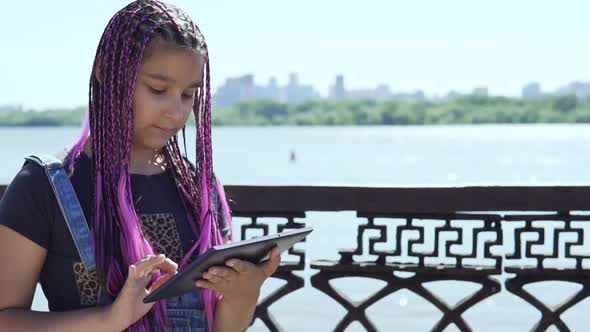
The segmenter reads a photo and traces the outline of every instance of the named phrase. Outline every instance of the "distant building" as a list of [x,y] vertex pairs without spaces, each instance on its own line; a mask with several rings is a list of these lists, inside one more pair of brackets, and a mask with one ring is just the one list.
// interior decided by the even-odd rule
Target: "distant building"
[[23,106],[21,105],[0,105],[0,113],[15,112],[20,112],[24,111]]
[[279,101],[283,99],[280,88],[278,85],[277,79],[274,76],[269,79],[267,86],[259,86],[255,85],[255,90],[254,99],[268,99],[276,101]]
[[472,94],[472,95],[479,96],[488,96],[489,94],[489,92],[487,87],[477,87],[473,89]]
[[337,75],[335,81],[334,85],[330,88],[329,98],[334,99],[343,99],[347,98],[347,92],[344,85],[344,76],[342,75]]
[[267,96],[271,99],[276,100],[280,100],[281,98],[281,92],[276,77],[272,76],[269,80],[269,82],[266,89]]
[[351,90],[347,92],[347,97],[350,99],[369,99],[382,100],[391,99],[392,95],[389,86],[385,84],[380,84],[377,88],[373,89],[369,89]]
[[315,99],[319,98],[319,94],[314,90],[313,86],[309,85],[299,85],[299,78],[297,73],[290,73],[289,77],[289,81],[287,85],[284,89],[284,102],[289,103],[296,103],[303,102],[307,100]]
[[461,95],[462,94],[454,90],[452,90],[448,92],[443,99],[444,100],[453,100],[459,98]]
[[253,75],[249,74],[236,78],[228,78],[222,86],[217,91],[214,98],[216,106],[221,107],[231,106],[232,105],[239,102],[255,99],[255,88]]
[[426,98],[425,93],[421,90],[417,90],[413,93],[412,97],[413,95],[414,100],[422,101],[426,100]]
[[522,98],[525,99],[532,99],[539,98],[543,96],[543,94],[541,90],[540,84],[536,82],[531,82],[523,87],[522,92]]
[[0,113],[17,112],[23,111],[23,109],[22,105],[0,105]]
[[392,95],[389,85],[385,84],[381,84],[377,86],[378,87],[374,90],[375,92],[375,97],[378,99],[390,99]]
[[289,77],[289,82],[287,86],[283,87],[279,86],[276,78],[272,76],[266,86],[259,86],[255,84],[253,75],[246,75],[236,78],[230,78],[215,92],[215,102],[217,107],[228,107],[240,102],[258,99],[269,99],[279,102],[296,103],[319,98],[319,95],[311,85],[300,85],[297,73],[291,73]]
[[580,99],[585,99],[590,98],[590,83],[586,82],[579,82],[575,81],[577,82],[571,82],[568,86],[558,89],[557,94],[560,95],[575,95]]
[[393,94],[391,99],[399,101],[421,101],[426,100],[426,96],[422,90],[416,90],[415,92],[411,93],[397,93]]

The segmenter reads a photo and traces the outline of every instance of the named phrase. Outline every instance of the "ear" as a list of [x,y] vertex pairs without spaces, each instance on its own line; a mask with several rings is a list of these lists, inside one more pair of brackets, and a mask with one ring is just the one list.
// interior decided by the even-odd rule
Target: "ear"
[[102,67],[103,69],[102,62],[102,57],[98,55],[97,56],[94,62],[92,75],[99,83],[103,83],[101,81]]

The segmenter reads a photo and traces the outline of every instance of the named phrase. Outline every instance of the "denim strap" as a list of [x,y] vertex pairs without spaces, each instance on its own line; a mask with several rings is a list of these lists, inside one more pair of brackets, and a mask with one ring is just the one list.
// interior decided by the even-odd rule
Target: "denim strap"
[[62,161],[53,156],[43,155],[32,155],[25,158],[44,167],[58,203],[79,254],[87,272],[95,271],[96,266],[93,240],[89,228],[75,192],[63,166]]
[[[87,222],[69,178],[65,171],[62,161],[55,157],[50,155],[30,155],[25,159],[36,163],[44,168],[60,208],[77,250],[85,267],[86,271],[91,272],[96,269],[95,254],[93,240]],[[100,286],[97,305],[104,305],[112,303],[110,296]]]

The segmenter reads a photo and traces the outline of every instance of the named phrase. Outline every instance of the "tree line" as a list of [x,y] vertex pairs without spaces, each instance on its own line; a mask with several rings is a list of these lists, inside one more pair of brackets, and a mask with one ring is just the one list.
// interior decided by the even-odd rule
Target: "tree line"
[[[216,126],[316,126],[383,125],[418,125],[520,123],[590,123],[590,100],[581,100],[574,95],[547,97],[539,99],[527,99],[504,97],[469,95],[446,101],[390,101],[368,100],[316,100],[295,104],[289,104],[268,100],[258,100],[243,102],[224,108],[214,108],[212,119]],[[86,110],[85,106],[72,109],[55,109],[39,111],[34,110],[24,111],[5,111],[0,113],[0,126],[79,126]]]

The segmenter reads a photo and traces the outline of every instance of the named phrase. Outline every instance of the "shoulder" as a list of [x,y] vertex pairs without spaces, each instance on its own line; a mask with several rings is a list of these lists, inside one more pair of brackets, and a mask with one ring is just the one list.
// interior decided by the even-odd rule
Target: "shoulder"
[[51,187],[44,168],[32,161],[25,161],[25,162],[20,171],[16,175],[7,188],[7,193],[10,191],[16,191],[18,192],[25,191],[29,193],[46,192],[51,189]]
[[[219,199],[216,197],[220,194],[218,189],[219,189],[217,184],[223,188],[221,184],[214,171],[213,170],[212,178],[214,185],[214,190],[213,192],[214,196],[214,200],[215,200]],[[197,181],[196,176],[196,168],[194,164],[185,156],[183,156],[184,161],[187,165],[190,170],[194,181]]]
[[57,203],[52,191],[52,189],[43,167],[33,162],[26,162],[8,186],[0,201],[0,224],[10,228],[30,239],[45,248],[49,247],[49,240],[50,228],[57,213]]
[[[191,171],[193,177],[196,177],[196,169],[195,164],[191,161],[185,156],[183,156],[184,161],[188,167]],[[213,178],[213,182],[218,181],[215,175],[215,172],[214,171],[212,176]],[[196,180],[196,179],[197,178],[193,179]]]
[[51,199],[55,200],[50,182],[44,168],[40,165],[34,162],[26,160],[19,171],[7,187],[0,201],[0,205],[4,209],[9,205],[27,207],[30,209],[42,209],[44,213],[50,212],[45,210]]
[[196,175],[196,167],[194,163],[189,160],[186,156],[184,156],[182,157],[186,165],[187,165],[191,172],[194,178]]

